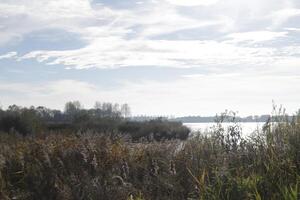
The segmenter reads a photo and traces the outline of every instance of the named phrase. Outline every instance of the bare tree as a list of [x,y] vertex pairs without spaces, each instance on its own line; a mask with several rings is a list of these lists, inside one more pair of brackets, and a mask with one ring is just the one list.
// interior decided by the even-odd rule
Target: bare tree
[[98,101],[96,101],[94,107],[96,110],[98,110],[96,109],[102,110],[102,103]]
[[67,102],[65,105],[65,113],[69,115],[72,115],[76,113],[82,109],[83,109],[83,108],[82,104],[78,101],[69,101],[71,102]]
[[121,113],[124,118],[126,118],[130,117],[131,113],[129,105],[126,103],[122,105],[121,108]]

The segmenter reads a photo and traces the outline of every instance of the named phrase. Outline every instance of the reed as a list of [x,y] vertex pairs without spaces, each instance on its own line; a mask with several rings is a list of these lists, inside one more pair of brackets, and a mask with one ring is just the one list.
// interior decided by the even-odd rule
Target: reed
[[66,133],[37,135],[33,137],[26,137],[10,134],[0,134],[0,199],[44,200],[79,199],[104,199],[145,200],[168,199],[176,200],[191,199],[251,199],[255,200],[268,199],[275,200],[282,199],[295,200],[299,199],[300,167],[300,116],[295,117],[292,121],[287,120],[281,115],[280,123],[267,122],[263,132],[257,133],[248,138],[241,137],[241,130],[237,122],[227,129],[222,128],[222,120],[217,122],[215,128],[212,132],[191,137],[185,141],[178,140],[158,141],[142,140],[138,142],[122,135],[85,133],[80,135]]

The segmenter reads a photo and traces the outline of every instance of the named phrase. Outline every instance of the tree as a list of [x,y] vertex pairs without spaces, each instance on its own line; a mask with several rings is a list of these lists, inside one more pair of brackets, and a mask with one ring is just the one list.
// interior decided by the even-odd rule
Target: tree
[[76,113],[82,109],[83,109],[83,107],[79,101],[69,101],[71,102],[67,102],[65,105],[65,113],[69,115],[72,115]]
[[14,104],[15,105],[11,105],[8,107],[8,111],[11,112],[20,113],[22,109],[22,107],[18,106]]
[[122,105],[121,108],[121,113],[124,118],[126,118],[130,117],[131,113],[129,105],[126,103]]
[[94,109],[99,110],[97,109],[102,110],[102,103],[98,101],[96,101],[94,107]]
[[114,117],[118,117],[116,118],[120,117],[121,113],[120,109],[120,105],[117,103],[116,102],[113,106],[113,111]]
[[23,108],[13,105],[14,106],[10,106],[8,110],[2,114],[0,115],[2,115],[0,119],[0,130],[7,132],[15,131],[23,135],[38,133],[42,130],[44,126],[41,117],[38,112],[34,107],[27,108]]
[[39,106],[35,109],[37,113],[43,120],[51,120],[49,119],[53,118],[53,112],[49,109],[45,107],[41,106]]
[[106,102],[102,104],[102,109],[104,113],[105,118],[106,117],[112,117],[113,107],[112,103],[111,103]]

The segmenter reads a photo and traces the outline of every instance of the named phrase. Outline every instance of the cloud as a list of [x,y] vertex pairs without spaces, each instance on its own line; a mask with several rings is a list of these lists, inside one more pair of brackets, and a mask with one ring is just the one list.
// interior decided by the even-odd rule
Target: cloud
[[4,59],[15,58],[17,56],[17,52],[9,52],[3,55],[0,55],[0,60]]
[[[194,41],[148,40],[139,40],[129,41],[114,37],[102,38],[90,45],[81,49],[64,51],[34,51],[19,58],[22,59],[36,59],[40,62],[44,62],[49,65],[63,65],[77,69],[96,68],[115,68],[135,66],[151,66],[170,67],[183,68],[198,67],[202,68],[217,67],[221,70],[231,66],[245,65],[250,66],[272,64],[275,59],[274,56],[281,53],[279,50],[271,48],[240,47],[225,42],[205,41]],[[231,68],[226,69],[231,71]]]
[[0,2],[0,23],[2,24],[0,38],[0,45],[4,45],[11,42],[15,42],[16,38],[19,42],[24,35],[29,34],[36,31],[55,28],[66,30],[72,32],[78,32],[82,25],[88,21],[94,21],[95,15],[94,11],[91,6],[89,0],[80,0],[76,1],[68,0],[34,0],[30,1],[26,0],[5,0]]
[[220,0],[167,0],[167,2],[168,2],[175,5],[182,6],[205,6],[212,5],[218,2]]
[[[299,34],[292,30],[284,29],[284,31],[270,28],[266,29],[265,23],[272,24],[271,15],[278,16],[286,16],[288,12],[283,10],[292,9],[293,16],[297,15],[297,9],[287,5],[281,0],[276,0],[276,5],[267,0],[263,2],[256,0],[244,3],[236,0],[214,2],[214,6],[179,7],[174,5],[183,1],[174,1],[168,3],[164,1],[157,4],[144,1],[143,6],[128,8],[116,9],[105,4],[94,4],[87,0],[81,0],[75,3],[71,0],[28,1],[24,0],[18,1],[11,0],[0,2],[0,13],[4,16],[8,16],[1,27],[5,32],[6,37],[19,38],[28,34],[34,37],[36,31],[51,27],[77,33],[80,39],[85,41],[85,47],[69,50],[38,50],[11,56],[21,63],[28,58],[49,65],[59,65],[69,69],[88,69],[92,68],[109,69],[137,66],[180,68],[198,68],[209,73],[219,74],[239,72],[243,74],[253,71],[263,71],[269,74],[269,69],[275,66],[278,71],[283,71],[288,63],[299,55],[299,45],[296,41],[291,45],[290,33]],[[195,1],[184,1],[185,4],[195,5]],[[17,23],[22,17],[24,24]],[[196,1],[201,4],[205,4],[206,1]],[[198,37],[205,34],[205,40]],[[278,63],[281,59],[286,63]],[[172,37],[175,33],[177,37]]]
[[262,42],[272,40],[283,37],[286,37],[288,33],[289,32],[281,32],[263,31],[257,31],[253,32],[248,32],[234,33],[230,34],[226,37],[231,38],[232,38],[233,42],[252,42],[250,43]]
[[146,14],[139,11],[134,14],[135,16],[131,23],[142,27],[142,30],[137,34],[138,38],[150,38],[156,37],[162,35],[167,35],[179,31],[193,29],[199,28],[198,29],[204,28],[211,26],[221,26],[226,23],[224,19],[218,18],[210,18],[204,19],[206,18],[200,19],[191,17],[187,15],[180,14],[177,9],[172,6],[164,4],[159,4],[159,6],[152,7],[146,10]]
[[[93,68],[114,68],[136,66],[154,66],[183,68],[192,67],[209,68],[213,70],[222,71],[226,68],[231,71],[233,66],[258,67],[264,65],[271,66],[277,59],[286,58],[287,53],[280,47],[266,45],[265,42],[276,41],[282,38],[289,40],[288,31],[281,31],[265,30],[261,28],[246,26],[255,30],[249,31],[239,31],[252,20],[260,26],[260,20],[272,20],[262,16],[272,12],[276,15],[282,15],[284,7],[273,6],[269,0],[263,3],[257,0],[244,4],[235,0],[231,0],[227,3],[210,1],[215,3],[214,8],[198,7],[192,7],[190,14],[171,4],[205,4],[209,1],[171,1],[171,3],[149,4],[145,2],[145,6],[129,9],[116,9],[103,5],[94,5],[88,0],[81,0],[75,3],[70,0],[59,0],[42,1],[34,0],[30,2],[23,0],[17,2],[12,0],[0,4],[0,13],[8,16],[8,21],[4,26],[5,31],[16,34],[20,37],[38,30],[53,27],[78,34],[80,38],[86,42],[86,46],[78,49],[61,51],[53,51],[41,50],[29,52],[18,58],[19,62],[25,59],[33,59],[51,65],[62,65],[68,68],[84,69]],[[197,35],[203,32],[207,35],[206,41],[197,39]],[[17,25],[18,19],[23,16],[26,22],[24,26]],[[178,34],[178,38],[168,39],[174,33]],[[17,37],[12,34],[6,34],[7,37]],[[186,35],[184,39],[180,39],[180,34]],[[277,0],[279,5],[283,4],[281,0]],[[249,13],[242,16],[241,13]],[[209,35],[217,35],[217,38]],[[293,14],[297,13],[295,8]],[[257,42],[260,46],[255,46]]]
[[[272,67],[279,60],[288,60],[298,56],[300,52],[300,48],[296,46],[292,47],[269,47],[250,45],[240,45],[236,43],[250,40],[250,44],[256,42],[262,42],[270,40],[274,40],[278,37],[283,37],[287,34],[283,32],[278,33],[274,32],[265,32],[265,34],[251,33],[244,33],[232,35],[235,38],[231,40],[219,41],[177,40],[150,40],[146,39],[134,40],[125,40],[118,37],[108,37],[95,40],[92,44],[80,49],[64,51],[36,51],[23,55],[18,59],[34,59],[49,65],[63,65],[70,68],[81,69],[95,68],[110,69],[134,66],[153,66],[177,68],[190,68],[195,67],[216,73],[220,73],[234,71],[240,71],[244,73],[250,70],[262,70],[267,67]],[[287,66],[281,65],[282,69]]]
[[291,31],[300,32],[300,28],[285,28],[285,30]]
[[279,26],[288,20],[293,17],[300,16],[300,9],[296,8],[292,8],[288,7],[289,8],[285,8],[278,10],[275,11],[270,14],[269,17],[272,18],[273,22],[273,26]]

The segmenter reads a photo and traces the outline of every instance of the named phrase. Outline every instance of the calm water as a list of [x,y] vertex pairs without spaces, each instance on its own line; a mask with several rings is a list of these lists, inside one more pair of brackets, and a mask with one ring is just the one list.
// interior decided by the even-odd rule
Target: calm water
[[[254,132],[258,130],[261,130],[264,124],[265,123],[259,122],[248,122],[246,123],[239,123],[241,126],[243,135],[247,136]],[[183,124],[190,128],[193,132],[199,131],[203,132],[207,132],[213,129],[212,128],[212,127],[217,124],[215,123],[185,123]],[[230,123],[223,123],[223,127],[226,129],[227,128],[231,125],[233,125]]]

